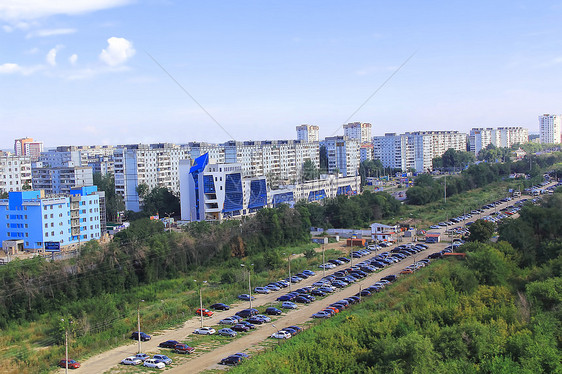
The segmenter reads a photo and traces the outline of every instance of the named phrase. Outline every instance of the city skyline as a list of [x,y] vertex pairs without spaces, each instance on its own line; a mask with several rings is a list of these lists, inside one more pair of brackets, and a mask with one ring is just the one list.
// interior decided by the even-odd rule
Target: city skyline
[[[557,89],[561,79],[562,60],[559,21],[562,7],[555,1],[475,3],[388,4],[360,1],[345,5],[335,2],[296,2],[270,3],[252,2],[193,4],[169,1],[90,0],[79,3],[62,0],[52,4],[31,0],[0,4],[0,24],[4,38],[0,56],[0,77],[4,85],[0,114],[4,134],[0,149],[12,149],[14,139],[29,136],[44,143],[46,148],[62,145],[113,144],[204,141],[218,144],[229,140],[296,139],[295,126],[306,124],[320,126],[320,138],[342,134],[344,122],[371,122],[373,136],[391,132],[434,130],[456,130],[467,133],[474,127],[521,126],[538,133],[538,116],[546,113],[559,114],[562,95]],[[413,57],[362,107],[363,103],[414,53]],[[181,85],[221,125],[217,125],[177,84]]]

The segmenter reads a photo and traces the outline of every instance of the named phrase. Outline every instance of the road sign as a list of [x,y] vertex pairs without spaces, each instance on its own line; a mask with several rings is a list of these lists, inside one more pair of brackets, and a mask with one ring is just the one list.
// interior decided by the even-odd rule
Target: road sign
[[60,252],[60,243],[58,242],[45,242],[45,251],[48,252]]

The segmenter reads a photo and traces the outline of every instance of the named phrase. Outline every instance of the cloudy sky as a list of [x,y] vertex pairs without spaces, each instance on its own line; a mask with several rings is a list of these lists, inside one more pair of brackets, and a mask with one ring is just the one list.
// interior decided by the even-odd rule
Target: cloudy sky
[[[257,0],[253,1],[105,0],[0,0],[0,122],[2,131],[0,148],[11,149],[14,139],[28,136],[43,141],[47,147],[64,145],[117,144],[144,142],[171,142],[282,139],[296,138],[295,126],[305,123],[319,125],[322,137],[341,133],[344,121],[372,122],[374,135],[417,130],[456,130],[468,132],[471,127],[520,125],[538,132],[538,114],[562,113],[562,4],[558,1],[405,1]],[[379,88],[375,95],[362,107],[363,103]]]

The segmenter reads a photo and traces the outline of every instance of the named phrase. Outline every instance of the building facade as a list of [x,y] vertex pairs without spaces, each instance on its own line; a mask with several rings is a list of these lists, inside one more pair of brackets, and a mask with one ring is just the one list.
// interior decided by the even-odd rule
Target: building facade
[[176,194],[180,192],[179,173],[179,164],[180,160],[189,159],[190,156],[188,147],[182,147],[177,145],[165,143],[147,145],[142,144],[119,146],[114,152],[115,188],[116,193],[121,195],[125,201],[125,210],[140,211],[142,206],[142,202],[137,193],[137,187],[142,184],[147,185],[150,191],[156,187],[164,187]]
[[31,156],[18,156],[7,153],[0,152],[0,192],[19,191],[32,188],[31,160]]
[[561,133],[562,134],[561,128],[562,126],[562,115],[555,115],[545,114],[539,117],[539,123],[540,143],[546,144],[555,143],[562,143]]
[[361,193],[361,180],[360,176],[341,177],[334,175],[324,175],[317,180],[313,180],[290,185],[282,186],[278,189],[269,191],[269,207],[277,207],[282,204],[287,204],[291,206],[300,201],[317,202],[337,197],[339,195],[344,195],[349,196]]
[[481,150],[486,148],[490,144],[495,145],[493,146],[508,148],[516,144],[523,144],[528,142],[528,129],[521,127],[500,127],[496,128],[472,128],[469,135],[470,151],[477,155]]
[[14,143],[14,152],[16,156],[28,156],[32,158],[32,160],[36,160],[39,156],[42,151],[43,153],[43,143],[41,142],[35,141],[31,138],[23,138],[19,139],[16,139]]
[[265,177],[253,178],[244,178],[241,165],[236,163],[224,164],[209,164],[209,154],[205,154],[195,159],[192,166],[188,160],[181,160],[180,165],[180,179],[181,191],[180,195],[181,213],[181,219],[187,221],[221,221],[225,219],[250,215],[267,206],[268,200],[267,182]]
[[83,167],[79,166],[69,166],[51,167],[39,162],[32,163],[32,168],[31,172],[32,176],[32,184],[34,189],[39,190],[44,190],[46,194],[69,194],[71,189],[74,187],[89,186],[93,185],[93,175],[92,168],[87,166]]
[[45,197],[41,191],[24,191],[10,192],[8,199],[0,199],[0,240],[23,240],[23,249],[34,250],[41,250],[45,248],[45,242],[56,242],[63,246],[83,243],[92,240],[100,240],[101,233],[99,197],[95,185],[73,189],[68,196],[59,196]]
[[371,143],[371,131],[372,125],[369,123],[354,122],[352,123],[344,124],[343,126],[344,132],[344,136],[348,137],[349,139],[353,139],[358,140],[361,144],[366,143]]
[[357,174],[360,162],[360,142],[355,139],[350,139],[344,136],[325,137],[324,144],[326,148],[328,163],[328,172],[332,174],[337,172],[341,173],[344,177],[350,176],[354,176]]
[[319,140],[319,127],[314,125],[309,125],[305,124],[296,127],[297,135],[297,140],[308,142],[318,142]]

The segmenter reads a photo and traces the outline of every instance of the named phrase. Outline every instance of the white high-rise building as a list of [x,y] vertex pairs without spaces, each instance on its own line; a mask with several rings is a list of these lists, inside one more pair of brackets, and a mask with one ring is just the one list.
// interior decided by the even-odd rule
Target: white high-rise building
[[561,133],[562,121],[562,115],[555,115],[545,114],[539,117],[540,143],[548,144],[553,143],[562,143]]
[[0,152],[0,192],[20,191],[24,189],[32,189],[31,159],[29,156],[18,156],[7,153]]
[[469,137],[470,147],[470,151],[477,155],[481,150],[486,148],[490,144],[495,144],[499,143],[496,137],[496,131],[492,128],[473,128],[470,132]]
[[305,124],[296,127],[297,135],[297,140],[300,140],[310,142],[318,142],[319,140],[319,127],[314,125],[309,125]]
[[343,124],[344,132],[344,136],[349,137],[347,138],[358,140],[362,144],[371,142],[371,131],[372,125],[369,123],[352,122],[354,123]]
[[179,181],[179,161],[190,157],[188,148],[166,143],[150,144],[151,145],[141,144],[120,146],[114,151],[115,183],[115,191],[124,198],[125,206],[126,210],[140,211],[142,204],[136,190],[140,184],[146,184],[150,190],[156,187],[163,187],[167,188],[174,193],[179,193],[180,188]]
[[508,148],[515,144],[522,144],[528,142],[528,130],[522,127],[500,127],[496,128],[472,128],[469,135],[470,147],[470,151],[475,153],[476,156],[481,150],[486,148],[490,144],[495,145],[493,146]]
[[327,137],[324,141],[326,148],[328,163],[328,173],[335,173],[337,169],[344,177],[351,176],[355,176],[358,170],[360,163],[360,142],[355,139],[350,139],[344,136],[336,136],[332,137]]

